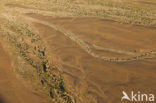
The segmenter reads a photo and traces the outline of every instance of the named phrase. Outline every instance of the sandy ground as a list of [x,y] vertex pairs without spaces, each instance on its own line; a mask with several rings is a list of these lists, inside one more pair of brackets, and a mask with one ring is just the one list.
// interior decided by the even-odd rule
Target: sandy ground
[[55,30],[50,24],[57,26],[55,27],[65,28],[66,30],[71,32],[86,43],[96,55],[105,56],[108,58],[116,57],[119,58],[130,58],[136,55],[141,55],[142,53],[150,51],[155,49],[153,48],[156,43],[154,38],[156,37],[156,30],[148,28],[117,23],[110,21],[106,21],[102,19],[94,18],[55,18],[34,14],[26,14],[31,17],[32,17],[41,21],[45,21],[45,25],[44,22],[38,22],[34,24],[47,44],[50,50],[51,55],[56,55],[53,57],[59,57],[60,59],[53,59],[61,64],[63,69],[64,73],[63,75],[65,79],[67,84],[70,88],[74,88],[77,93],[79,94],[82,99],[83,103],[90,103],[94,102],[101,103],[113,103],[117,101],[120,102],[120,98],[122,97],[122,90],[129,92],[133,90],[138,91],[149,93],[156,93],[155,82],[156,84],[155,77],[155,61],[156,61],[155,57],[149,57],[153,59],[148,59],[142,58],[142,60],[136,60],[124,62],[115,63],[106,61],[100,58],[94,56],[87,52],[86,51],[81,44],[80,44],[74,39],[65,34],[59,29]]
[[[67,18],[54,18],[50,16],[44,16],[40,14],[30,13],[23,14],[22,19],[31,22],[34,27],[38,30],[40,35],[46,43],[48,48],[47,49],[54,62],[60,64],[63,74],[67,88],[71,90],[75,95],[79,101],[79,103],[120,103],[123,89],[129,93],[131,91],[156,94],[156,68],[155,70],[156,64],[155,50],[156,42],[156,29],[152,28],[147,28],[140,26],[134,26],[126,24],[122,24],[115,22],[93,17],[79,18],[65,17]],[[0,60],[1,64],[2,72],[0,72],[0,78],[5,78],[0,80],[0,94],[4,100],[7,100],[12,103],[16,103],[14,101],[21,103],[42,103],[42,98],[35,95],[26,88],[19,82],[17,86],[17,80],[15,76],[11,70],[6,68],[11,68],[11,60],[8,55],[1,55],[6,52],[2,50],[0,54],[1,56]],[[18,8],[30,9],[22,6],[17,5]],[[14,5],[8,5],[12,7],[10,8],[17,7]],[[7,84],[3,83],[6,78],[9,78],[6,80]],[[123,61],[118,61],[118,59],[125,60]],[[115,58],[116,61],[110,61]],[[18,97],[19,99],[15,98]]]
[[0,44],[0,103],[46,103],[46,99],[40,94],[33,90],[31,86],[27,86],[26,83],[21,81],[18,77],[13,68],[12,63],[13,62],[11,56],[6,52],[2,46],[2,44]]

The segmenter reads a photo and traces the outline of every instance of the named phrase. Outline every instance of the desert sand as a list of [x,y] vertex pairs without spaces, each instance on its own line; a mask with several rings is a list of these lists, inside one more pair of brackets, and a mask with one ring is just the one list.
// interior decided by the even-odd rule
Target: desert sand
[[[155,38],[156,30],[148,28],[136,26],[121,24],[111,21],[106,21],[101,19],[95,18],[59,18],[45,17],[41,15],[31,14],[26,14],[29,16],[49,23],[49,25],[44,24],[40,23],[33,23],[39,31],[41,35],[47,43],[50,50],[51,55],[56,55],[61,59],[56,61],[62,64],[63,75],[66,81],[70,88],[75,88],[77,93],[83,98],[83,103],[91,103],[95,100],[93,98],[99,103],[109,103],[120,102],[120,98],[122,97],[122,89],[128,92],[132,91],[140,91],[148,93],[156,93],[155,82],[155,61],[156,61],[155,57],[150,54],[144,58],[143,56],[140,60],[127,60],[129,58],[134,57],[138,55],[144,54],[146,52],[154,51],[153,47],[156,43],[154,38]],[[60,31],[54,29],[50,27],[50,24],[53,24],[59,27],[64,28],[68,31],[72,32],[79,38],[80,38],[90,47],[91,51],[95,53],[95,55],[99,55],[99,58],[94,56],[84,50],[83,46],[80,45]],[[104,56],[108,58],[123,58],[128,61],[120,62],[116,62],[108,61],[104,59],[100,58],[100,57]],[[93,97],[91,99],[85,99],[85,98]],[[95,48],[94,45],[98,45]]]
[[25,82],[21,82],[20,77],[19,79],[15,71],[14,70],[14,66],[13,68],[12,62],[13,62],[11,57],[8,53],[8,51],[4,50],[4,48],[1,42],[0,47],[0,103],[45,103],[47,102],[45,98],[43,95],[33,90],[34,89],[30,86],[27,86]]
[[[53,13],[47,10],[39,9],[29,6],[25,6],[21,4],[14,4],[8,3],[3,5],[5,9],[9,13],[2,13],[7,19],[17,19],[17,21],[27,23],[33,27],[33,31],[37,32],[41,39],[45,48],[46,46],[46,54],[47,58],[42,58],[51,62],[59,68],[59,73],[61,70],[61,76],[63,77],[64,81],[65,90],[69,90],[63,93],[70,93],[66,95],[71,97],[72,99],[75,98],[76,103],[120,103],[122,95],[122,91],[126,91],[128,94],[132,91],[144,93],[149,93],[156,94],[156,30],[154,26],[152,27],[145,25],[137,25],[129,24],[118,22],[114,20],[107,20],[103,18],[94,16],[77,17],[71,16],[67,16],[63,17],[64,13],[60,13],[58,17],[52,16]],[[17,78],[16,73],[13,69],[12,65],[14,61],[1,44],[0,47],[0,90],[0,98],[8,103],[46,103],[47,97],[43,97],[40,93],[36,92],[29,86],[25,86],[21,80]],[[19,36],[20,41],[24,42],[23,38],[28,45],[27,47],[36,46],[36,44],[26,38],[25,33],[21,30],[15,30],[18,32],[14,32],[14,29],[6,31],[9,33],[11,31],[16,34],[23,34],[24,36]],[[40,63],[40,58],[35,57],[31,55],[36,55],[34,51],[31,49],[34,54],[30,53],[27,58],[33,57],[34,62]],[[138,1],[139,5],[155,5],[155,3],[146,2],[142,1]],[[60,100],[56,101],[52,101],[52,103],[65,103]],[[132,102],[124,101],[122,103],[130,103]],[[38,49],[42,43],[37,45]],[[48,68],[47,63],[45,68]],[[30,46],[31,42],[33,44]],[[43,72],[47,72],[46,70]]]

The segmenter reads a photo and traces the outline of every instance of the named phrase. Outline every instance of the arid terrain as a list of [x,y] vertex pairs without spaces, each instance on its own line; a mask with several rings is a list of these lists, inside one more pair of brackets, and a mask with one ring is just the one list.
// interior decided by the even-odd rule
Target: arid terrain
[[123,97],[122,91],[129,93],[132,91],[149,94],[151,93],[156,95],[156,0],[72,0],[2,0],[0,6],[0,53],[0,103],[132,103],[126,100],[121,101],[122,95]]

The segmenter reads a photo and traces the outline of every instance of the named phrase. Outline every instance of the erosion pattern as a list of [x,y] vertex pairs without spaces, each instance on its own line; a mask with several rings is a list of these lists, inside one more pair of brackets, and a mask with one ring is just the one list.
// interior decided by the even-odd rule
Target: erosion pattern
[[[60,18],[52,17],[52,12],[37,9],[20,5],[7,4],[2,7],[8,12],[3,12],[2,15],[3,20],[1,24],[1,32],[3,38],[13,47],[17,48],[17,50],[24,59],[26,61],[35,68],[40,78],[41,85],[46,88],[49,95],[54,103],[72,103],[76,102],[81,103],[111,103],[120,102],[122,95],[122,90],[130,91],[132,90],[136,91],[149,92],[156,93],[156,87],[155,89],[156,81],[155,70],[156,52],[155,45],[156,47],[155,36],[156,30],[154,29],[137,26],[122,24],[93,17],[80,18],[68,17],[58,17]],[[60,67],[54,66],[55,62],[61,65]],[[50,60],[53,59],[53,62]]]
[[0,103],[47,103],[48,101],[48,99],[42,94],[41,94],[32,88],[33,87],[28,85],[30,84],[23,82],[22,79],[17,78],[17,75],[12,64],[13,62],[12,58],[10,57],[10,53],[9,55],[7,51],[6,53],[6,45],[1,43],[0,46],[0,63],[1,61],[0,67],[1,71],[0,72],[0,79],[1,77],[0,84]]

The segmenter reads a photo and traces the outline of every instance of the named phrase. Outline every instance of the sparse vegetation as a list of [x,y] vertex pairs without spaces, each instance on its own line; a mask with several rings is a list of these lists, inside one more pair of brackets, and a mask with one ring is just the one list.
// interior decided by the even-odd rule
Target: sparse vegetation
[[[94,71],[88,71],[87,68],[93,70],[97,68],[100,70],[96,73],[109,72],[102,69],[104,62],[114,62],[109,64],[106,63],[106,67],[111,67],[115,70],[110,72],[110,74],[114,74],[113,77],[121,78],[115,74],[116,71],[120,74],[122,70],[120,71],[114,69],[117,67],[121,67],[120,62],[122,64],[145,59],[155,57],[156,53],[155,49],[151,49],[152,47],[146,50],[140,50],[137,47],[145,44],[142,42],[138,42],[139,39],[134,37],[135,39],[136,45],[132,43],[132,41],[128,41],[126,37],[134,38],[133,37],[127,36],[123,37],[120,35],[119,39],[125,42],[126,40],[134,46],[134,49],[123,49],[123,47],[119,48],[114,46],[112,46],[117,40],[114,35],[106,37],[106,42],[111,42],[110,38],[113,38],[111,46],[111,47],[93,46],[96,41],[93,43],[89,41],[80,38],[73,32],[65,28],[43,20],[34,19],[23,14],[31,13],[40,14],[45,18],[56,17],[71,17],[71,22],[76,21],[77,18],[90,17],[96,18],[101,21],[104,20],[115,21],[119,23],[130,24],[135,25],[144,26],[148,28],[153,32],[151,28],[156,28],[156,8],[152,3],[156,3],[155,0],[150,0],[145,4],[141,4],[148,1],[144,0],[133,0],[131,1],[123,0],[64,0],[13,0],[8,1],[2,0],[4,4],[0,4],[2,7],[0,17],[0,22],[2,22],[0,25],[0,31],[1,35],[8,43],[19,54],[18,57],[22,58],[22,60],[18,59],[15,62],[21,61],[27,64],[36,70],[37,74],[38,74],[40,83],[44,89],[51,99],[51,103],[81,103],[84,98],[92,99],[88,101],[105,101],[106,94],[113,95],[107,91],[108,87],[104,92],[105,87],[104,89],[101,78],[99,75],[99,81],[95,79],[96,82],[101,82],[99,84],[103,86],[98,87],[96,83],[94,84],[91,80],[97,76],[94,75]],[[85,80],[84,84],[89,85],[88,88],[87,86],[83,88],[85,93],[76,93],[76,89],[68,90],[72,88],[66,88],[66,83],[63,77],[63,73],[60,68],[54,65],[49,57],[47,50],[47,46],[43,38],[42,39],[39,31],[35,31],[34,26],[32,22],[40,24],[48,27],[55,31],[60,33],[69,39],[71,43],[74,42],[75,50],[80,47],[80,52],[83,52],[82,55],[85,55],[87,59],[91,59],[90,65],[88,66],[81,64],[75,67],[72,67],[71,74],[67,72],[68,76],[66,77],[71,76],[74,82],[73,85],[75,86],[79,85],[78,90],[83,84],[77,82],[79,78],[72,75],[72,70],[76,68],[77,69],[74,71],[82,73],[81,79]],[[33,74],[23,68],[24,64],[19,64],[17,70],[24,78],[28,77],[33,78]],[[71,61],[75,59],[76,63],[80,60],[84,61],[82,60],[85,58],[81,57],[70,57]],[[115,82],[119,85],[124,85],[130,81],[128,80],[134,78],[128,78],[125,82],[119,84],[120,80]],[[105,80],[108,82],[103,82],[108,86],[113,87],[108,83],[113,81]],[[62,61],[64,60],[70,61],[69,58],[64,57]],[[124,42],[121,46],[129,46],[128,43],[124,45]],[[104,56],[101,52],[102,51],[107,52]],[[96,60],[98,65],[93,65]],[[136,74],[131,72],[127,75]],[[152,44],[154,40],[153,40],[148,44]],[[93,92],[92,88],[97,88]],[[155,36],[151,35],[150,39]],[[105,76],[108,78],[109,73]],[[146,43],[150,40],[146,39]],[[141,47],[149,47],[146,45]],[[73,63],[74,62],[70,62],[69,65]],[[147,35],[143,36],[147,38]],[[113,56],[110,54],[116,54]],[[89,84],[93,84],[92,87]],[[88,96],[89,93],[92,96]],[[148,3],[150,3],[150,5],[149,7]],[[99,35],[97,31],[97,36]],[[77,68],[82,68],[79,70]],[[127,72],[124,71],[123,74]],[[95,97],[93,99],[92,95]],[[65,48],[69,47],[64,46]],[[94,38],[94,36],[90,38]],[[114,68],[113,66],[115,62]],[[89,79],[85,79],[89,77]]]
[[[35,68],[40,78],[41,83],[46,89],[49,93],[49,95],[52,99],[53,101],[61,103],[74,103],[72,95],[67,91],[64,85],[64,81],[60,73],[61,73],[57,68],[51,64],[47,58],[47,56],[45,48],[40,37],[36,34],[32,32],[25,27],[20,26],[18,25],[19,27],[15,26],[18,24],[13,24],[15,25],[9,25],[8,27],[8,31],[7,33],[3,32],[3,34],[8,41],[11,45],[15,46],[17,50],[26,62]],[[26,75],[25,73],[27,72],[23,72],[22,75],[24,76]],[[35,40],[35,42],[30,42],[33,40]],[[21,27],[23,28],[25,29],[21,29]]]
[[[76,2],[68,0],[43,0],[37,1],[39,0],[28,1],[30,0],[25,1],[21,0],[23,1],[17,1],[18,4],[22,4],[27,5],[40,9],[47,10],[54,13],[64,12],[65,16],[71,16],[71,15],[75,17],[82,17],[86,16],[99,17],[104,19],[116,21],[122,23],[126,23],[130,24],[146,26],[151,27],[156,27],[156,9],[154,5],[152,6],[146,5],[142,6],[142,4],[138,3],[139,0],[137,1],[135,0],[130,2],[128,1],[123,1],[109,0],[89,0],[81,1],[81,0]],[[65,15],[68,14],[70,15]],[[50,15],[53,16],[55,15]],[[151,2],[153,2],[152,0]],[[140,0],[141,1],[143,0]]]

